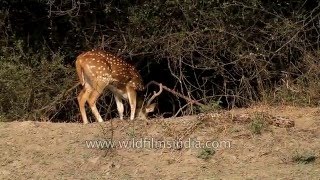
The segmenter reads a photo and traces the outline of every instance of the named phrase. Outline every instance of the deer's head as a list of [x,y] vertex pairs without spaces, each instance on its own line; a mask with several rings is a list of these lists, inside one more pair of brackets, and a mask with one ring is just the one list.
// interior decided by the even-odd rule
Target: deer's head
[[149,113],[154,112],[155,108],[157,104],[156,103],[152,103],[152,101],[162,93],[163,89],[163,88],[162,84],[159,84],[159,91],[157,92],[154,91],[152,96],[146,103],[143,99],[139,99],[137,103],[137,109],[138,111],[137,118],[140,119],[146,120],[148,116]]

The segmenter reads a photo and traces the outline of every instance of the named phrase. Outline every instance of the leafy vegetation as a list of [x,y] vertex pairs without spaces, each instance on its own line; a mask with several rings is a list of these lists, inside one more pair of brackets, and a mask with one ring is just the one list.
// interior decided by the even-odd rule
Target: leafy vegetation
[[263,130],[267,127],[268,123],[267,125],[267,117],[265,117],[263,113],[256,113],[253,118],[249,126],[252,133],[257,134],[261,134]]
[[197,156],[197,157],[201,159],[206,160],[210,159],[215,153],[215,150],[211,148],[204,148],[200,150]]
[[[230,108],[237,106],[246,106],[255,101],[264,101],[268,103],[299,105],[318,105],[320,100],[320,82],[319,24],[320,5],[315,1],[296,0],[270,1],[252,0],[248,1],[178,0],[132,1],[126,0],[116,1],[101,0],[89,1],[83,0],[75,1],[31,0],[27,1],[5,0],[0,2],[0,94],[0,119],[11,120],[25,118],[31,119],[75,121],[79,118],[75,98],[77,89],[74,63],[76,56],[81,52],[95,48],[104,49],[122,57],[139,69],[145,83],[154,80],[162,83],[178,92],[203,103],[219,101],[219,106]],[[170,93],[164,93],[159,100],[159,111],[167,116],[197,113],[192,105]],[[112,108],[101,109],[107,117],[112,116]],[[111,98],[102,98],[109,106]]]
[[292,157],[292,161],[297,163],[306,164],[313,163],[316,159],[317,158],[315,154],[313,153],[305,153],[307,152],[302,153],[296,152],[296,154]]

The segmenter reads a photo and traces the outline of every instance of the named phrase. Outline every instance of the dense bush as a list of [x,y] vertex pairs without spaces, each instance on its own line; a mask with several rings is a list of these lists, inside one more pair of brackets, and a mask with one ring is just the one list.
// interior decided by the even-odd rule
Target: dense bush
[[[1,49],[0,64],[0,81],[1,85],[0,92],[0,110],[2,120],[19,119],[41,119],[46,120],[55,114],[63,105],[67,99],[70,100],[74,99],[69,94],[64,94],[70,87],[75,85],[76,83],[73,69],[63,64],[64,57],[58,53],[54,54],[50,54],[45,50],[40,50],[36,52],[31,51],[25,52],[21,46],[22,41],[17,41],[12,48],[4,47]],[[28,50],[32,50],[29,47]]]
[[[52,118],[73,119],[78,115],[75,97],[77,87],[70,90],[76,83],[73,64],[76,56],[81,52],[93,48],[105,49],[121,56],[138,67],[145,81],[155,80],[163,83],[176,91],[205,104],[214,104],[218,101],[223,107],[244,106],[257,101],[264,101],[268,103],[281,103],[297,105],[318,105],[320,99],[319,44],[319,2],[300,0],[269,1],[253,0],[249,1],[179,0],[132,1],[126,0],[114,1],[98,0],[92,1],[78,0],[53,1],[49,0],[31,0],[27,2],[12,0],[6,0],[0,3],[0,32],[1,58],[0,79],[1,103],[0,116],[9,119],[34,116],[35,117]],[[186,114],[198,112],[191,106],[184,106],[186,102],[169,93],[165,93],[159,98],[160,113],[169,112],[169,116],[175,114],[180,108],[184,107],[180,114]],[[157,77],[160,72],[163,77]]]

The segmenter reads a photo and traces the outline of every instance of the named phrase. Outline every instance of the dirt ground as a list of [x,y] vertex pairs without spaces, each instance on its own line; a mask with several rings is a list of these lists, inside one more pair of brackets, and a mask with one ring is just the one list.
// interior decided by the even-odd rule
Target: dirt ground
[[[115,119],[104,123],[93,123],[86,125],[78,123],[58,123],[25,121],[19,122],[0,123],[0,179],[108,179],[112,178],[119,179],[320,179],[320,110],[316,108],[280,107],[256,106],[245,109],[235,109],[230,111],[212,115],[212,117],[201,120],[195,116],[164,119],[150,119],[148,124],[140,120],[132,121]],[[268,113],[275,116],[284,116],[295,121],[295,126],[291,128],[282,128],[271,125],[256,126],[259,131],[253,131],[254,121],[233,120],[229,117],[244,114],[249,114],[253,120],[258,112]],[[111,138],[117,147],[88,147],[89,142],[108,142]],[[186,146],[169,146],[169,142],[176,142],[177,138]],[[155,142],[167,142],[168,146],[150,146]],[[132,142],[130,147],[120,147],[120,142]],[[142,138],[146,142],[143,147],[138,143]],[[187,146],[192,140],[193,146]]]

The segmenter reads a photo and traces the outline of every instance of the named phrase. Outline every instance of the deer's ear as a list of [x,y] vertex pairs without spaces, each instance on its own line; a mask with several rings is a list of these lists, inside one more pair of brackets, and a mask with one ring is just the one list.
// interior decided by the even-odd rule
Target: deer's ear
[[147,106],[146,105],[145,111],[146,109],[146,113],[148,113],[153,112],[156,106],[156,103],[153,103],[151,104]]

